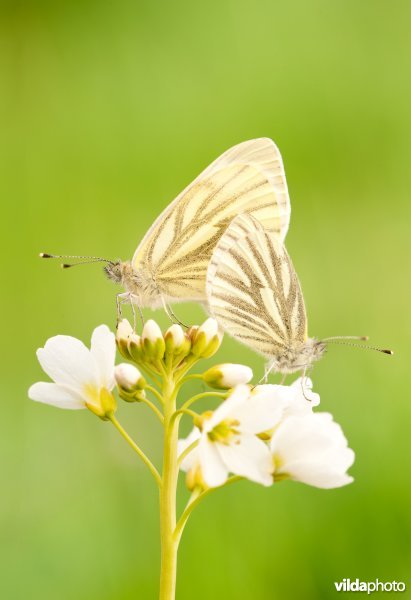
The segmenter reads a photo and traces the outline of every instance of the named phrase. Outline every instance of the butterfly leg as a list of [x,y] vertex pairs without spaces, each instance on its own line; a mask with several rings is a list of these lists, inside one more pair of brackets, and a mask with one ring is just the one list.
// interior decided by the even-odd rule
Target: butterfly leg
[[133,331],[136,332],[137,321],[136,316],[135,306],[133,302],[133,299],[131,294],[129,294],[129,302],[130,304],[133,317]]
[[129,292],[124,292],[116,295],[117,318],[116,323],[117,327],[122,317],[122,305],[128,302],[131,306],[132,314],[133,314],[134,332],[136,328],[136,320],[137,322],[135,309],[136,305],[138,310],[143,326],[144,324],[144,319],[139,304],[134,302],[134,296]]
[[144,317],[140,305],[136,302],[133,301],[135,297],[130,293],[129,295],[129,299],[132,310],[134,323],[134,332],[136,329],[137,321],[135,308],[136,309],[137,308],[142,327],[144,327],[145,323]]
[[253,389],[257,386],[263,384],[267,384],[269,375],[273,369],[274,367],[274,362],[270,363],[270,362],[265,364],[264,369],[264,375],[259,381],[252,389]]
[[171,321],[173,323],[178,324],[186,328],[188,328],[188,326],[181,322],[177,317],[169,304],[168,305],[162,296],[161,298],[164,310],[166,314]]
[[185,324],[181,321],[178,318],[175,314],[173,310],[170,305],[168,305],[168,309],[170,312],[170,313],[174,320],[174,322],[178,324],[187,329],[188,329],[189,326]]
[[117,313],[116,322],[116,328],[117,328],[122,317],[122,312],[121,305],[122,305],[124,301],[124,296],[127,294],[122,293],[118,293],[116,296],[116,309]]
[[301,383],[302,393],[306,401],[311,402],[311,399],[307,396],[305,392],[308,387],[307,385],[306,387],[307,372],[307,368],[306,366],[303,370],[301,378]]

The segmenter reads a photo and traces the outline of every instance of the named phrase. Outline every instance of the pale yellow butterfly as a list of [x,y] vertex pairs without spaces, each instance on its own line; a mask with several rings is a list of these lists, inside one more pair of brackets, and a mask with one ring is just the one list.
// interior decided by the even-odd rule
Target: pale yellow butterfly
[[[307,336],[307,321],[305,305],[299,281],[291,261],[281,239],[276,235],[264,229],[261,223],[250,215],[240,215],[234,219],[216,246],[209,264],[207,275],[207,295],[210,312],[224,330],[254,350],[268,357],[267,371],[274,371],[286,374],[305,369],[321,357],[325,350],[327,342],[339,339],[368,339],[364,337],[348,336],[344,338],[328,338],[321,341]],[[391,351],[372,348],[390,354]]]
[[282,240],[286,236],[290,215],[290,203],[281,155],[277,147],[270,139],[262,138],[244,142],[228,150],[199,175],[161,214],[147,233],[138,247],[131,262],[119,262],[108,265],[105,269],[108,276],[122,285],[140,307],[148,306],[155,308],[169,302],[194,301],[206,301],[205,284],[207,267],[216,244],[234,217],[245,212],[257,217],[267,230],[275,232]]
[[[250,214],[259,219],[263,226],[283,240],[287,232],[290,218],[290,203],[281,155],[273,141],[267,138],[260,138],[238,144],[225,152],[199,175],[160,215],[144,237],[130,262],[114,261],[90,257],[71,257],[107,262],[105,269],[107,276],[124,287],[127,293],[119,295],[121,301],[131,302],[140,307],[148,306],[152,308],[163,306],[168,313],[168,302],[197,301],[206,303],[205,285],[207,268],[214,248],[233,218],[242,213]],[[58,256],[42,253],[44,259]]]

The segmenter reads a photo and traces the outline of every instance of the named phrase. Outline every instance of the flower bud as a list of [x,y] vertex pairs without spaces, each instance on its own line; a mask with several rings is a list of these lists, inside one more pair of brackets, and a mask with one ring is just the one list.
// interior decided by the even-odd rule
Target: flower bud
[[153,320],[148,320],[144,326],[142,334],[142,342],[143,348],[145,353],[148,358],[156,360],[160,360],[163,358],[165,350],[165,342],[160,328],[157,323]]
[[212,318],[208,318],[192,335],[192,353],[198,358],[210,358],[217,351],[221,344],[222,339],[222,335],[219,331],[217,321]]
[[126,359],[130,359],[130,356],[128,348],[129,337],[133,334],[133,330],[128,320],[123,318],[117,325],[116,336],[116,341],[118,349],[121,355]]
[[189,327],[186,332],[187,337],[189,338],[191,342],[193,341],[196,334],[200,326],[194,325],[190,327]]
[[129,338],[128,343],[128,351],[132,360],[135,362],[141,362],[143,354],[142,342],[140,336],[134,333],[132,333]]
[[127,402],[131,403],[136,402],[140,402],[146,399],[146,394],[144,390],[139,390],[132,392],[128,392],[123,389],[124,388],[119,388],[119,395],[121,399]]
[[252,369],[248,366],[237,364],[230,364],[228,363],[215,366],[211,368],[203,374],[204,381],[211,387],[218,389],[230,389],[240,384],[247,384],[252,379],[253,375]]
[[132,393],[138,390],[142,390],[146,385],[146,381],[139,371],[134,365],[127,363],[121,363],[115,367],[114,373],[116,382],[120,389],[128,393]]
[[186,335],[183,330],[181,326],[177,324],[173,324],[167,331],[164,336],[166,352],[171,355],[186,355],[189,353],[191,346],[191,341]]

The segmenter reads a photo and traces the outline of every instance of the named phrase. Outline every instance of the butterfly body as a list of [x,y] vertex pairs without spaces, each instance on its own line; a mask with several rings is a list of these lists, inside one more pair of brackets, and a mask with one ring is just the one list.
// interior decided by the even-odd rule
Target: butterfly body
[[308,338],[306,342],[302,344],[297,344],[291,345],[278,354],[275,358],[269,357],[269,361],[267,366],[267,370],[285,374],[289,374],[303,370],[308,367],[314,362],[320,359],[326,349],[326,344],[313,338]]
[[166,295],[162,293],[152,275],[143,269],[136,270],[132,265],[130,261],[118,261],[103,268],[108,278],[116,283],[120,284],[133,299],[133,301],[142,308],[148,306],[152,308],[158,308],[162,306],[163,299],[169,301]]

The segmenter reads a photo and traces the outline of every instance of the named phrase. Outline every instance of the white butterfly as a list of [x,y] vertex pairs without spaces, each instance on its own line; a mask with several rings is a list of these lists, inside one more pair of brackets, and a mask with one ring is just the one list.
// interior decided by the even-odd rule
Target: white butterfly
[[268,370],[289,373],[303,369],[322,356],[325,349],[325,343],[307,337],[307,318],[301,287],[291,261],[281,240],[277,235],[265,230],[259,221],[249,215],[241,215],[233,220],[215,248],[207,271],[207,296],[211,314],[227,332],[253,349],[269,358]]
[[[305,372],[308,367],[322,356],[329,342],[348,344],[347,340],[367,340],[362,336],[340,336],[318,340],[307,336],[307,319],[304,301],[299,281],[290,258],[279,236],[264,229],[261,223],[250,215],[240,215],[234,219],[217,244],[208,267],[206,288],[209,310],[220,326],[237,339],[269,359],[266,369],[266,376],[271,370],[285,374],[301,370]],[[388,354],[393,351],[367,346],[360,346]]]
[[206,303],[206,273],[214,248],[232,220],[241,213],[247,213],[258,219],[265,229],[276,234],[283,241],[287,231],[290,217],[290,203],[281,155],[273,140],[261,138],[244,142],[230,149],[223,154],[195,179],[161,214],[147,233],[138,247],[131,262],[109,262],[105,269],[107,276],[125,287],[124,300],[131,301],[140,307],[148,306],[152,308],[162,306],[168,311],[168,302],[198,301]]

